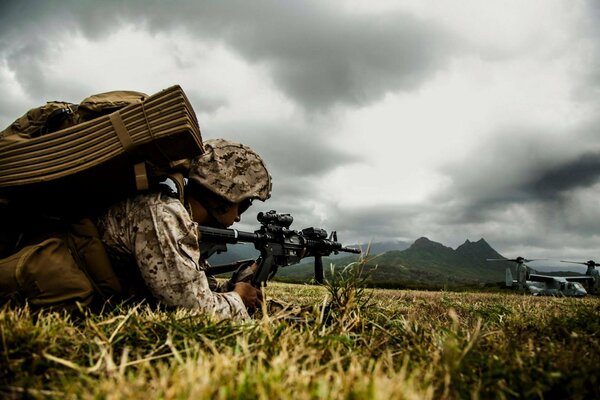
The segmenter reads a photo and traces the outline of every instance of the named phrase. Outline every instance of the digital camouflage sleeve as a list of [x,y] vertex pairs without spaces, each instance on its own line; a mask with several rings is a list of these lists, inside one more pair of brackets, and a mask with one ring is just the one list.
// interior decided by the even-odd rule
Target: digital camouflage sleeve
[[248,319],[249,315],[239,295],[234,292],[219,293],[211,290],[211,285],[204,272],[207,264],[200,261],[200,253],[197,226],[186,209],[178,200],[159,193],[138,196],[117,204],[110,208],[107,213],[98,219],[98,226],[102,240],[111,254],[133,257],[146,286],[155,299],[166,305],[190,308],[219,319]]

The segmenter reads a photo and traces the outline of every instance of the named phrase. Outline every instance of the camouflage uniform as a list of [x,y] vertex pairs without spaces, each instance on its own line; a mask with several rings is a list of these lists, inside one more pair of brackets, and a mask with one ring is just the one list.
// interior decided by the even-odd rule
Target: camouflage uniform
[[[239,295],[234,292],[219,293],[214,291],[223,288],[211,286],[204,272],[207,264],[200,259],[197,225],[180,201],[160,193],[136,196],[115,205],[97,220],[102,240],[113,262],[117,275],[128,278],[137,275],[138,270],[149,293],[153,298],[166,305],[193,308],[204,314],[212,315],[218,319],[245,319],[250,317]],[[138,289],[132,290],[137,294],[143,290]],[[137,282],[130,282],[134,287]]]
[[[208,279],[204,271],[209,265],[200,259],[199,236],[196,223],[180,201],[163,194],[157,193],[138,196],[117,204],[98,220],[98,229],[116,271],[127,287],[133,288],[136,284],[145,283],[144,288],[133,289],[134,294],[147,290],[147,295],[167,305],[193,308],[220,319],[245,319],[250,317],[240,296],[234,292],[219,292],[227,289],[217,286],[215,278]],[[239,203],[245,200],[259,199],[264,201],[270,197],[271,179],[261,158],[247,146],[222,139],[215,139],[204,142],[204,154],[193,160],[188,179],[209,190],[231,203]]]

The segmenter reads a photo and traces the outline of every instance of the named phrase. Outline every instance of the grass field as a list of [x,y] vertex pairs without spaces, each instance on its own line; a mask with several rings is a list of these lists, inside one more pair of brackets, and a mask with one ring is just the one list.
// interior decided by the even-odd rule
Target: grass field
[[267,289],[267,295],[304,308],[259,317],[248,323],[215,322],[183,310],[166,312],[132,305],[84,318],[75,318],[59,313],[43,313],[34,317],[28,309],[0,309],[0,398],[181,399],[277,399],[441,399],[516,398],[564,398],[579,399],[600,398],[600,297],[588,297],[583,299],[538,297],[508,293],[458,293],[362,289],[354,279],[341,278],[325,287],[271,283]]

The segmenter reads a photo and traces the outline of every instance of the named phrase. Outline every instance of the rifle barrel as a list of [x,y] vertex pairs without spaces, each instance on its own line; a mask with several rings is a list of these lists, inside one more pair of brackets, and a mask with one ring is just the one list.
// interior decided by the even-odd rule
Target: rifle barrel
[[222,229],[203,226],[199,226],[198,230],[200,233],[200,241],[223,243],[234,244],[240,242],[256,243],[259,239],[258,235],[254,233],[239,231],[235,229]]
[[360,251],[362,250],[353,248],[347,247],[342,247],[339,251],[351,253],[359,254],[362,252]]

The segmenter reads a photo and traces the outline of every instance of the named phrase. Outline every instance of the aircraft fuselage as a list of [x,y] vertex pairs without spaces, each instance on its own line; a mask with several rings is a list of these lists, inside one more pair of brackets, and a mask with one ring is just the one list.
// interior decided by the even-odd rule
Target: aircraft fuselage
[[577,282],[563,282],[558,280],[550,283],[527,281],[526,284],[527,289],[534,295],[543,296],[563,296],[582,297],[588,294],[581,284]]

